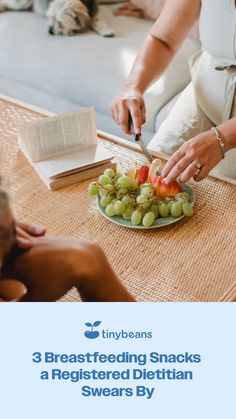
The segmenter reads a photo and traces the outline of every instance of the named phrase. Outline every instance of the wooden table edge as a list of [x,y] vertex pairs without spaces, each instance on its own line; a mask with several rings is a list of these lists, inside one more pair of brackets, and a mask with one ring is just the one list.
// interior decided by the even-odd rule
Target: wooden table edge
[[[0,99],[1,99],[10,103],[15,104],[24,108],[43,115],[50,117],[56,116],[57,114],[37,106],[31,105],[25,102],[11,97],[6,95],[0,94]],[[99,137],[106,140],[123,146],[127,148],[141,153],[140,148],[138,145],[128,141],[120,137],[113,135],[101,130],[96,130]],[[212,177],[227,183],[234,185],[236,185],[236,179],[234,179],[216,174],[214,172],[209,175]],[[151,152],[152,156],[167,161],[170,157],[162,153],[156,152]]]

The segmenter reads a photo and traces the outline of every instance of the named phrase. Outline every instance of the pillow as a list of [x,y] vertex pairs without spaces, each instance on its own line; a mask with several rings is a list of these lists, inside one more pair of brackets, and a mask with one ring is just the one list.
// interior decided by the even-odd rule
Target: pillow
[[166,0],[131,0],[131,3],[135,6],[141,9],[144,13],[147,16],[151,19],[156,20],[160,14],[164,5]]
[[98,0],[96,1],[100,4],[108,4],[117,3],[121,3],[121,2],[123,3],[127,1],[128,0]]

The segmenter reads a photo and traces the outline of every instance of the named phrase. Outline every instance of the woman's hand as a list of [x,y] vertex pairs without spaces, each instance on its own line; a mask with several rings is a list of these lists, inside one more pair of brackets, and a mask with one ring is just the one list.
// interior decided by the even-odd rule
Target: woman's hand
[[198,135],[189,141],[188,141],[173,155],[165,166],[162,172],[162,176],[164,177],[167,184],[179,177],[181,182],[187,182],[193,177],[195,181],[201,181],[206,178],[209,173],[222,159],[222,152],[217,140],[214,132],[211,130]]
[[[120,126],[124,133],[129,134],[141,134],[142,126],[146,121],[146,112],[144,99],[142,93],[135,89],[136,90],[129,90],[121,92],[112,102],[110,108],[114,121]],[[132,120],[132,124],[130,123]]]
[[46,232],[45,228],[39,225],[31,225],[21,222],[17,221],[16,224],[16,240],[17,244],[21,249],[25,249],[25,250],[29,249],[32,245],[33,243],[32,239],[35,237],[39,237],[44,236]]

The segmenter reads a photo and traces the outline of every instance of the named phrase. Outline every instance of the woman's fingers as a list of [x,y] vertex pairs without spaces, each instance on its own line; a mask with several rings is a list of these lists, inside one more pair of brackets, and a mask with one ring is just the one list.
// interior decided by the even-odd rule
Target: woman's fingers
[[16,237],[19,239],[23,238],[24,239],[30,239],[32,236],[20,227],[17,224],[16,227]]
[[190,179],[196,175],[199,170],[196,165],[196,162],[191,162],[183,172],[180,176],[180,181],[184,183],[189,181]]
[[16,229],[18,226],[21,230],[22,235],[24,233],[22,232],[29,234],[27,235],[38,237],[36,236],[41,236],[45,235],[47,229],[40,225],[31,225],[21,222],[17,221],[16,224]]
[[114,106],[112,113],[114,121],[119,125],[119,111],[118,106]]
[[141,108],[141,112],[142,124],[145,124],[146,122],[146,110],[144,102],[143,105]]
[[[110,107],[111,113],[113,118],[117,124],[121,126],[122,130],[126,133],[130,134],[134,133],[137,134],[141,134],[142,123],[145,123],[146,117],[145,105],[144,103],[143,96],[139,93],[133,95],[133,91],[131,96],[131,94],[123,93],[116,97],[113,101]],[[131,129],[130,118],[132,121],[132,127]]]
[[129,110],[127,107],[128,106],[123,106],[120,108],[119,117],[119,125],[120,125],[122,130],[127,134],[129,134],[131,133],[131,129],[129,121],[130,117]]
[[205,179],[208,175],[211,169],[206,165],[204,167],[203,165],[199,173],[194,175],[193,178],[196,182],[199,182]]
[[142,118],[141,109],[138,105],[137,103],[132,103],[130,106],[130,114],[132,122],[133,128],[133,133],[136,134],[141,134],[142,130]]
[[16,222],[16,241],[18,246],[22,249],[27,250],[31,248],[33,244],[33,238],[36,237],[40,237],[44,236],[46,232],[45,228],[39,225],[29,225],[25,223],[20,222]]
[[186,156],[176,162],[176,160],[175,159],[175,163],[171,163],[171,169],[168,171],[168,175],[166,176],[162,175],[165,179],[165,183],[168,184],[169,184],[172,182],[182,174],[188,167],[190,163],[189,158],[187,158]]
[[[185,152],[181,147],[169,160],[164,167],[162,171],[162,175],[166,180],[168,179],[170,175],[170,179],[174,180],[175,178],[172,179],[172,171],[175,167],[185,156]],[[184,169],[186,167],[185,165]]]

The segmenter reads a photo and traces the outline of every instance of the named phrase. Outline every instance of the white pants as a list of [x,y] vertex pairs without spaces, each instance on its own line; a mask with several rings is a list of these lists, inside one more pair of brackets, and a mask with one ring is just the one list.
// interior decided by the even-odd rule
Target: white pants
[[[208,130],[214,125],[199,106],[197,101],[193,82],[191,82],[182,93],[175,104],[167,118],[162,124],[158,132],[151,141],[148,146],[149,150],[157,151],[169,155],[171,155],[187,141],[198,134]],[[218,164],[214,170],[219,175],[230,177],[236,180],[236,149],[226,152],[226,157]],[[230,117],[236,116],[236,99],[234,99],[232,106]],[[223,121],[214,121],[218,123]]]

